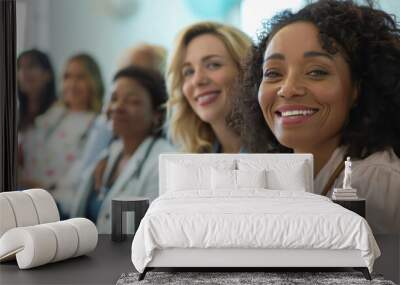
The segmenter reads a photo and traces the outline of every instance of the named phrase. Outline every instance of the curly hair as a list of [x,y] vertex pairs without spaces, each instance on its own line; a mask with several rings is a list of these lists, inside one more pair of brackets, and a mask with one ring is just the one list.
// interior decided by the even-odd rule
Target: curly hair
[[178,36],[174,50],[167,71],[167,84],[169,96],[167,103],[167,115],[169,119],[169,135],[172,139],[172,141],[182,147],[184,152],[192,152],[196,153],[203,152],[210,152],[215,139],[215,135],[210,125],[200,119],[192,109],[182,92],[182,87],[183,79],[181,70],[183,62],[183,58],[186,48],[192,39],[203,34],[212,34],[219,38],[223,43],[237,66],[238,70],[242,69],[243,62],[249,51],[251,46],[251,39],[244,33],[238,29],[224,24],[213,22],[198,22],[184,29]]
[[241,76],[239,93],[235,96],[234,109],[231,121],[235,128],[241,135],[243,148],[251,152],[294,152],[279,143],[266,123],[257,99],[258,86],[262,80],[262,73],[263,55],[269,43],[275,34],[282,28],[295,22],[308,22],[313,24],[319,29],[319,40],[323,49],[333,55],[339,52],[343,54],[349,66],[352,81],[358,88],[359,94],[357,102],[348,115],[347,123],[342,129],[342,135],[339,144],[347,147],[347,154],[356,158],[364,158],[375,152],[390,148],[400,157],[400,116],[397,112],[400,108],[400,32],[395,17],[380,10],[374,9],[372,2],[365,6],[360,6],[350,0],[343,1],[337,0],[321,0],[315,3],[307,5],[295,14],[287,10],[280,13],[267,22],[263,24],[263,31],[258,35],[259,41],[252,49],[252,54],[245,67],[245,71]]

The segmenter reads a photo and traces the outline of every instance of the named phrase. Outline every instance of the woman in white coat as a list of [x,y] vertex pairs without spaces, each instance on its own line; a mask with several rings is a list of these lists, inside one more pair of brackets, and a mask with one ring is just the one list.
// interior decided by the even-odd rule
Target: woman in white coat
[[87,170],[86,178],[79,187],[76,200],[71,209],[71,216],[84,216],[95,222],[100,233],[111,233],[111,200],[116,197],[131,196],[139,196],[148,197],[151,201],[158,196],[158,157],[160,153],[173,152],[173,148],[161,134],[161,129],[164,119],[164,112],[162,107],[167,97],[164,81],[160,74],[136,67],[131,67],[121,70],[115,75],[112,95],[107,112],[111,119],[113,130],[118,138],[100,157],[96,164]]

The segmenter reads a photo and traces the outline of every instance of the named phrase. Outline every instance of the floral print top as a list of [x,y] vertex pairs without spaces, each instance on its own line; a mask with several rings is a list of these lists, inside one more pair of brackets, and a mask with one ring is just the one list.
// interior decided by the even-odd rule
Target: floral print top
[[36,181],[49,190],[55,187],[60,178],[67,173],[72,164],[76,161],[78,156],[81,154],[81,150],[84,145],[90,128],[95,117],[94,112],[83,112],[71,111],[61,105],[53,105],[47,112],[36,119],[34,127],[28,132],[23,133],[20,137],[23,154],[23,166],[21,176],[22,179],[27,179]]

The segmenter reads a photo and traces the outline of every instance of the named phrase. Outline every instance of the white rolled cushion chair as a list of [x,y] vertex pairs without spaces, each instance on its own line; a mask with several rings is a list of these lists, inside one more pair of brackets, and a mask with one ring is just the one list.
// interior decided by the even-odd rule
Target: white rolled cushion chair
[[60,222],[60,216],[55,202],[50,193],[42,189],[31,189],[23,191],[1,192],[0,194],[0,262],[16,259],[20,269],[26,269],[61,260],[82,255],[91,251],[97,246],[98,234],[96,226],[89,220],[84,218],[76,218]]
[[54,262],[86,254],[91,251],[96,247],[98,238],[96,226],[90,220],[82,218],[75,218],[73,219],[51,223],[25,227],[20,227],[14,228],[6,232],[0,239],[0,261],[6,261],[16,258],[18,265],[20,269],[27,269]]
[[59,221],[60,219],[59,213],[55,202],[50,193],[42,189],[31,189],[23,191],[18,191],[4,192],[0,193],[0,237],[6,232],[11,229],[17,227],[31,226],[46,223]]

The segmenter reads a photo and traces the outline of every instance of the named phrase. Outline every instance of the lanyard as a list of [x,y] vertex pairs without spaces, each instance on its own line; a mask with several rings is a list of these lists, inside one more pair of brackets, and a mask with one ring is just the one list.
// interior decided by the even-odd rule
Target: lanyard
[[[52,126],[48,128],[47,132],[44,135],[45,140],[47,141],[54,133],[59,127],[63,121],[67,116],[68,112],[67,110],[64,110],[62,114],[60,115]],[[88,126],[82,135],[80,136],[79,141],[82,142],[87,136],[87,135],[89,132],[94,121],[95,117],[93,117],[88,125]]]
[[345,164],[344,165],[344,161],[341,161],[329,179],[323,190],[321,194],[322,196],[326,196],[327,194],[331,189],[333,184],[336,179],[340,174],[344,168]]
[[[138,162],[138,166],[137,168],[130,177],[126,180],[125,184],[123,184],[121,188],[124,188],[127,182],[128,183],[133,178],[139,178],[143,167],[148,158],[153,147],[158,138],[159,137],[154,137],[147,148],[144,156],[142,160]],[[112,185],[109,185],[112,174],[117,166],[119,161],[122,156],[122,152],[118,158],[116,163],[114,165],[110,175],[107,180],[100,189],[100,192],[98,198],[99,200],[103,200],[105,197],[108,191],[111,189]]]
[[61,115],[60,115],[52,126],[48,128],[47,132],[44,135],[45,140],[47,141],[61,124],[62,122],[65,118],[67,114],[67,112],[65,109]]

